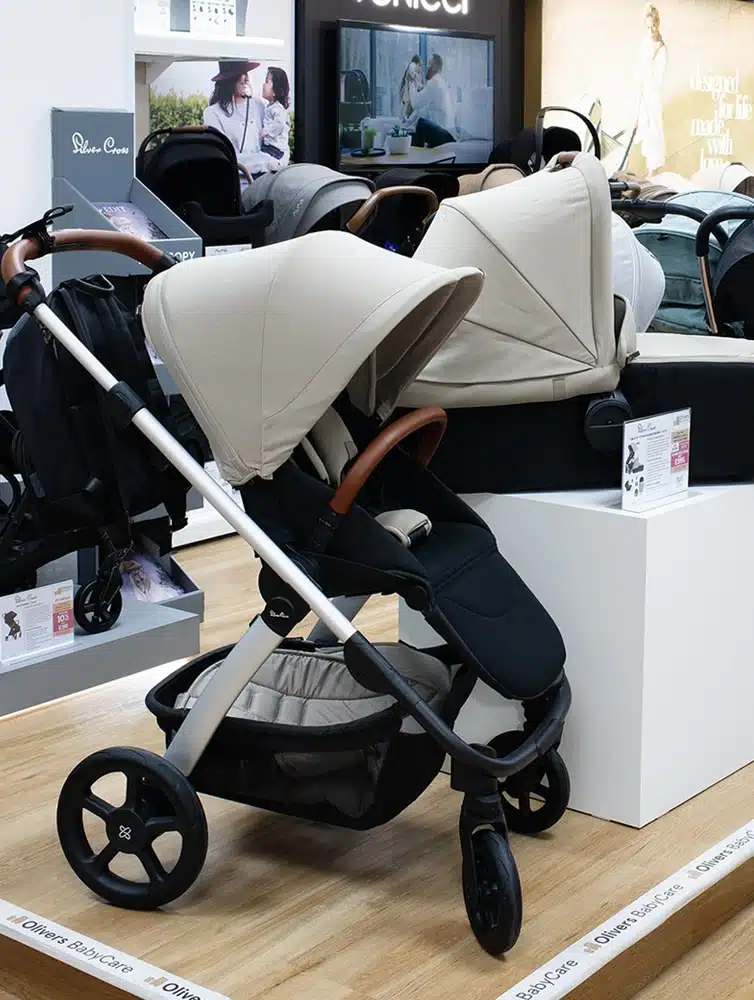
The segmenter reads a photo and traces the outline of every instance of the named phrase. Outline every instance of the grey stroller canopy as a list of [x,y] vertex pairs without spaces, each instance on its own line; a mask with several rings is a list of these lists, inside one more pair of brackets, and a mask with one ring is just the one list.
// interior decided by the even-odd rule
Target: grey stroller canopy
[[142,316],[148,338],[174,375],[180,391],[204,430],[225,480],[238,487],[256,477],[269,478],[286,461],[346,388],[353,404],[366,415],[389,416],[403,390],[454,331],[480,293],[484,275],[474,266],[447,268],[392,255],[344,232],[323,232],[232,256],[196,259],[157,276],[147,285]]
[[434,357],[400,399],[403,406],[435,405],[457,408],[553,401],[578,395],[614,390],[627,359],[637,348],[633,309],[625,298],[614,299],[613,224],[609,184],[602,165],[590,154],[579,154],[567,168],[553,163],[545,170],[500,188],[443,202],[414,259],[445,267],[473,264],[485,271],[484,291],[449,343]]
[[376,188],[368,179],[347,176],[324,166],[313,164],[294,164],[277,172],[263,175],[247,188],[243,196],[244,211],[249,213],[267,199],[274,203],[274,220],[265,232],[265,243],[270,244],[286,241],[310,233],[329,216],[338,212],[340,229],[370,197]]

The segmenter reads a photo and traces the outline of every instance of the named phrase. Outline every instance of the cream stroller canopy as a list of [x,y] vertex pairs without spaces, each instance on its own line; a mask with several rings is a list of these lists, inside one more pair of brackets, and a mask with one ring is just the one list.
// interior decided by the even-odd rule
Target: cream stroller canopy
[[485,272],[484,291],[448,344],[438,352],[400,399],[403,406],[435,404],[454,408],[556,400],[582,394],[615,390],[627,357],[635,348],[635,331],[631,307],[623,298],[616,308],[613,286],[613,229],[609,183],[601,165],[591,154],[579,154],[571,166],[560,167],[554,162],[545,170],[507,186],[443,202],[413,260],[449,267],[474,264]]
[[474,267],[443,268],[397,256],[346,233],[324,232],[230,256],[203,258],[183,263],[152,279],[146,290],[142,313],[145,330],[207,436],[222,475],[231,485],[242,486],[256,476],[269,477],[286,461],[346,387],[353,402],[367,415],[389,416],[401,392],[452,333],[481,292],[484,275]]

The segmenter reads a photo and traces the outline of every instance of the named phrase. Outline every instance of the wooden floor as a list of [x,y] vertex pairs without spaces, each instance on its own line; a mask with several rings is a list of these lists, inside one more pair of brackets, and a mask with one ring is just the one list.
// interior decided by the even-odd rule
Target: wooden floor
[[[405,814],[385,828],[364,835],[339,831],[206,799],[211,846],[205,871],[192,892],[163,914],[134,914],[102,905],[76,880],[61,857],[54,831],[55,798],[67,772],[86,754],[110,745],[135,745],[162,751],[158,730],[142,705],[145,692],[164,671],[159,669],[0,722],[0,755],[4,764],[0,796],[0,897],[237,1000],[493,1000],[524,976],[697,855],[750,820],[754,807],[754,769],[749,767],[640,832],[569,813],[555,831],[536,840],[513,838],[525,896],[525,925],[519,945],[505,961],[494,961],[478,949],[468,929],[460,889],[460,857],[456,831],[459,801],[443,777]],[[203,641],[206,649],[237,639],[258,606],[252,558],[236,538],[180,554],[179,559],[208,594]],[[751,996],[751,972],[732,972],[736,948],[732,925],[722,931],[723,952],[700,954],[698,964],[676,970],[643,995],[654,1000],[692,997],[741,1000]],[[396,607],[389,601],[375,601],[359,620],[371,638],[392,638],[396,633]],[[34,994],[4,979],[0,960],[0,998],[26,1000]],[[749,956],[754,916],[745,913],[737,925]],[[59,985],[58,1000],[82,996]],[[734,984],[728,992],[719,987],[722,977]]]

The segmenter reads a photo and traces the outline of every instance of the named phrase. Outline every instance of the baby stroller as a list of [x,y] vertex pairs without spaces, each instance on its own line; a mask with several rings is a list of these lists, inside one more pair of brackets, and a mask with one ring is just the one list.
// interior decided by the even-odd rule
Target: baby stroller
[[[747,340],[727,337],[676,337],[650,332],[637,332],[627,297],[616,295],[613,261],[615,224],[609,182],[602,166],[590,154],[564,154],[546,169],[505,187],[443,202],[415,257],[438,266],[475,265],[486,272],[484,291],[456,332],[401,396],[400,406],[440,405],[449,411],[449,427],[431,467],[453,491],[463,494],[619,488],[623,422],[688,407],[692,409],[691,480],[694,484],[754,481],[754,456],[729,429],[754,426],[754,349]],[[649,298],[658,305],[664,288],[656,279],[657,263],[653,261],[645,282]],[[726,217],[711,215],[696,236],[706,240]],[[640,285],[644,280],[641,268],[633,272]],[[652,203],[651,211],[661,210],[665,203]]]
[[[6,318],[15,324],[6,337],[0,384],[5,387],[12,410],[0,414],[0,479],[4,480],[0,509],[0,594],[35,588],[38,569],[68,554],[91,550],[100,563],[75,594],[73,609],[78,626],[90,633],[105,632],[117,622],[122,608],[120,561],[131,546],[131,518],[153,512],[154,517],[142,519],[139,530],[163,551],[169,551],[172,533],[185,525],[188,484],[156,451],[122,425],[118,416],[110,411],[92,379],[80,378],[80,368],[50,340],[41,337],[36,321],[18,308],[13,288],[0,287]],[[105,277],[65,281],[47,301],[56,317],[74,329],[76,337],[127,379],[194,452],[201,452],[201,435],[193,420],[178,415],[161,391],[137,318],[118,301]],[[0,241],[3,261],[21,237],[48,240],[47,226],[66,211],[54,210],[36,223]],[[76,242],[59,239],[59,251]]]
[[274,206],[275,218],[266,235],[265,245],[287,241],[310,233],[328,230],[346,230],[373,244],[405,256],[411,256],[424,233],[427,219],[439,208],[439,198],[433,190],[425,187],[404,184],[377,188],[373,182],[364,178],[346,175],[317,164],[294,164],[284,169],[261,178],[244,192],[243,201],[245,209],[253,211],[261,200],[270,200]]
[[[754,206],[754,199],[733,192],[699,191],[674,195],[661,202],[653,200],[623,200],[614,202],[614,211],[636,217],[643,214],[649,221],[633,230],[635,236],[660,262],[666,278],[666,291],[652,325],[655,332],[705,335],[711,332],[710,320],[717,315],[727,336],[754,337],[754,311],[751,305],[750,278],[754,264],[754,235],[749,213]],[[700,225],[712,215],[719,221],[708,229],[704,254],[698,254],[697,237]],[[715,307],[712,313],[708,307],[705,283],[711,291]],[[699,268],[702,255],[707,262],[705,270]]]
[[158,129],[149,134],[142,143],[136,161],[136,177],[173,211],[201,238],[205,246],[238,245],[258,246],[263,242],[264,232],[274,219],[272,203],[260,201],[252,212],[242,213],[240,175],[244,175],[251,185],[251,179],[245,167],[238,162],[235,150],[230,140],[216,129],[202,126]]
[[[546,611],[499,553],[488,527],[426,469],[446,425],[443,411],[431,407],[385,425],[402,388],[445,341],[480,293],[483,277],[475,268],[442,269],[398,257],[347,234],[328,231],[270,248],[177,264],[158,250],[124,234],[98,234],[113,250],[135,257],[158,274],[147,286],[142,313],[148,334],[205,430],[224,478],[240,489],[251,518],[177,443],[130,388],[113,377],[52,313],[28,260],[44,252],[39,239],[23,239],[5,254],[2,272],[14,296],[93,376],[124,416],[186,476],[247,541],[262,561],[260,588],[267,606],[236,646],[201,657],[149,693],[148,704],[166,735],[166,756],[121,747],[93,754],[73,769],[60,794],[57,821],[61,846],[73,870],[92,891],[114,904],[133,909],[157,908],[183,895],[199,876],[207,851],[207,827],[198,791],[286,814],[364,830],[391,820],[422,793],[451,755],[453,788],[464,795],[460,824],[464,899],[473,931],[486,951],[499,955],[514,946],[522,921],[521,889],[508,838],[508,827],[532,832],[552,827],[568,805],[568,776],[557,751],[570,701],[562,638]],[[447,644],[423,651],[400,644],[374,647],[357,631],[348,612],[371,594],[397,592],[441,634]],[[479,677],[524,705],[525,726],[485,747],[469,746],[452,732],[453,720]],[[115,772],[126,775],[125,803],[114,807],[92,792],[94,782]],[[110,867],[119,852],[137,857],[149,879],[138,883],[113,874]],[[182,847],[176,865],[167,868],[153,845],[158,835],[179,832]],[[288,638],[311,608],[327,635],[302,642]],[[104,821],[108,840],[96,853],[83,826],[85,813]],[[92,244],[92,233],[55,234],[51,249],[75,237],[78,249]]]
[[6,640],[16,640],[21,637],[22,632],[17,613],[12,611],[7,613],[2,617],[8,629]]

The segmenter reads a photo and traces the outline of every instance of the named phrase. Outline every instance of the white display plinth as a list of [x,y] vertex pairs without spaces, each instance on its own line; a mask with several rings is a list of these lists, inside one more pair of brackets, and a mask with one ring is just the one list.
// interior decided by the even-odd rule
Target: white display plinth
[[[479,495],[465,498],[494,531],[502,552],[550,612],[562,632],[568,651],[566,668],[573,691],[573,704],[561,749],[572,778],[571,808],[635,827],[643,826],[754,760],[754,485],[693,489],[687,499],[640,514],[622,513],[618,491],[504,496]],[[459,718],[457,730],[467,741],[485,742],[520,718],[520,712],[480,683]],[[436,639],[421,618],[401,604],[400,631],[403,641],[423,645]]]

